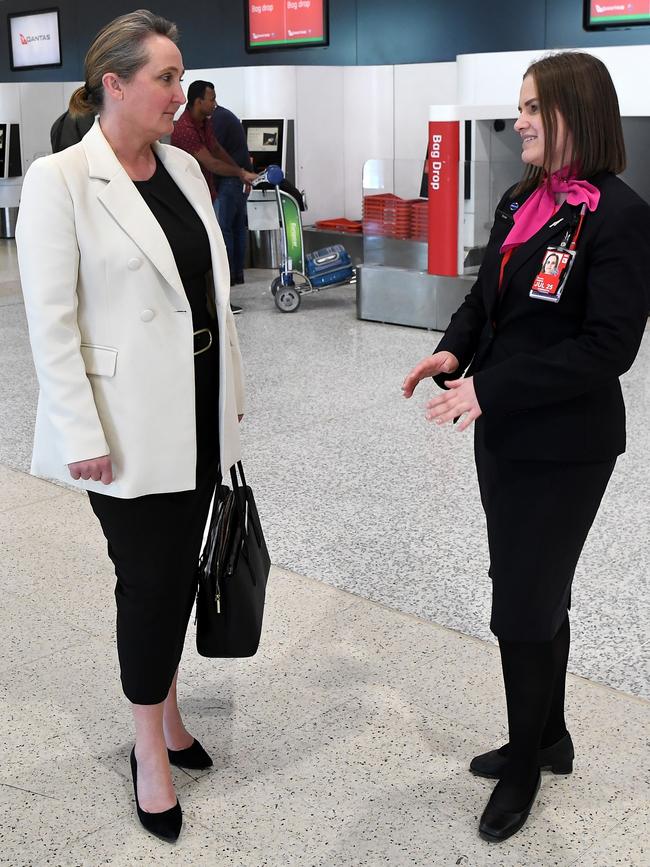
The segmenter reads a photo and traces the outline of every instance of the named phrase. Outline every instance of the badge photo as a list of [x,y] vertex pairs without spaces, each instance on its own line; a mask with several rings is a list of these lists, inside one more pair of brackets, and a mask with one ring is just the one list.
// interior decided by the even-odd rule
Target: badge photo
[[550,301],[557,303],[560,299],[567,278],[572,266],[575,255],[575,250],[571,250],[564,247],[548,247],[545,251],[540,270],[534,280],[529,294],[531,298]]

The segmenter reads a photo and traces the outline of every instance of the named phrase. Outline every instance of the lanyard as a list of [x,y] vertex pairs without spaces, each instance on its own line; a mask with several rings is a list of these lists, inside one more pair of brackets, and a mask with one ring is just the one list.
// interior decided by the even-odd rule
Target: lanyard
[[577,223],[568,230],[560,246],[565,248],[568,243],[568,250],[575,251],[582,227],[586,211],[586,204],[583,204],[581,208]]

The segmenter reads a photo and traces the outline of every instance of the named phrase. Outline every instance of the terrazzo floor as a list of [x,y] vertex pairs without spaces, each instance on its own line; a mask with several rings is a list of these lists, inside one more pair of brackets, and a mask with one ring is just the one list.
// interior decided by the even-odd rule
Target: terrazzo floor
[[[336,288],[305,298],[296,314],[280,314],[268,293],[269,271],[248,271],[249,284],[236,289],[233,297],[246,309],[237,319],[245,364],[248,410],[242,428],[246,469],[255,487],[275,564],[485,640],[493,640],[488,628],[490,592],[486,538],[473,461],[471,433],[431,426],[424,420],[423,406],[436,387],[422,384],[411,401],[404,401],[399,388],[406,371],[437,344],[437,333],[356,320],[354,287]],[[650,413],[650,334],[647,330],[637,362],[622,380],[628,408],[628,451],[619,460],[577,570],[573,593],[571,671],[640,696],[650,697]],[[15,261],[15,244],[0,241],[0,392],[0,463],[28,470],[36,397],[36,388]]]
[[541,793],[525,829],[500,847],[480,841],[475,828],[492,784],[467,772],[468,758],[505,738],[498,654],[492,645],[275,566],[269,581],[263,640],[259,653],[250,660],[216,661],[197,656],[190,633],[181,670],[180,699],[189,727],[216,758],[210,773],[172,772],[184,813],[183,834],[173,848],[145,834],[135,817],[128,761],[132,740],[128,709],[119,689],[113,634],[113,578],[101,533],[84,496],[0,465],[0,556],[2,657],[0,665],[0,863],[9,867],[74,867],[205,864],[214,867],[447,867],[552,867],[648,867],[650,819],[647,739],[650,703],[575,676],[568,677],[568,711],[578,755],[572,777],[544,776]]
[[246,473],[254,484],[274,563],[262,650],[253,660],[216,663],[199,658],[188,641],[181,697],[192,728],[217,759],[211,774],[174,776],[186,818],[182,837],[173,851],[142,833],[133,815],[128,763],[131,740],[127,709],[119,692],[113,643],[112,577],[98,529],[83,495],[27,476],[36,393],[12,242],[0,242],[0,571],[3,652],[0,667],[0,865],[93,865],[98,864],[325,865],[513,865],[517,867],[650,865],[649,729],[650,639],[648,632],[648,471],[645,453],[650,437],[650,336],[624,384],[629,411],[629,449],[617,468],[575,582],[571,668],[568,691],[569,721],[579,754],[572,778],[545,777],[540,797],[524,832],[498,848],[478,840],[475,827],[491,785],[466,773],[467,758],[505,737],[497,652],[486,629],[489,604],[484,533],[468,436],[427,426],[422,412],[427,390],[408,403],[400,397],[400,383],[408,368],[435,345],[437,334],[356,321],[353,288],[335,289],[305,299],[296,315],[279,314],[266,291],[268,272],[254,272],[233,298],[246,309],[237,321],[246,365],[248,408],[243,428]]

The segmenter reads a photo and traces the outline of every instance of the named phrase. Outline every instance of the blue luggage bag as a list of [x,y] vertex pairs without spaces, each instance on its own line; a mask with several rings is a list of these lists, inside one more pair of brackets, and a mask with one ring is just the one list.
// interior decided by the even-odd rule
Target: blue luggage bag
[[306,275],[314,287],[322,287],[338,283],[349,282],[354,274],[350,256],[343,245],[339,244],[323,248],[306,255]]

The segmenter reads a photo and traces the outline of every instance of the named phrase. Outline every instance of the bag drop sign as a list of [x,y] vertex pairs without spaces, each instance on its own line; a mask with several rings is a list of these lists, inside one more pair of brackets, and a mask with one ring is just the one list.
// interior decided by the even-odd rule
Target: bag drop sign
[[440,189],[440,173],[442,166],[440,158],[441,145],[444,137],[440,134],[432,134],[430,157],[430,186],[432,190],[436,191]]
[[429,227],[428,232],[428,273],[446,276],[456,276],[458,272],[458,206],[459,184],[459,121],[429,121],[428,170]]

